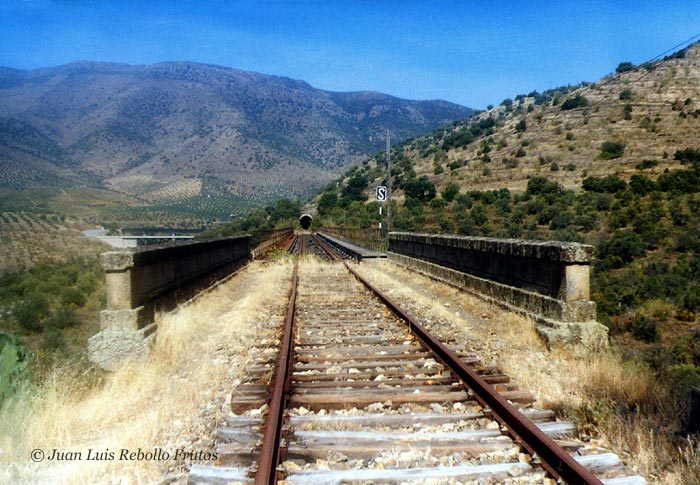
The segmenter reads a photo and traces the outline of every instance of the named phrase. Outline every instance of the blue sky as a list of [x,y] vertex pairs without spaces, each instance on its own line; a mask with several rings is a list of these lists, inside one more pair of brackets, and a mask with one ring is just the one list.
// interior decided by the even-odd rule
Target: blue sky
[[317,88],[338,91],[374,90],[409,99],[442,99],[481,109],[517,94],[598,79],[613,71],[620,61],[644,62],[700,32],[700,1],[516,1],[280,0],[256,1],[12,0],[0,0],[0,65],[26,69],[59,65],[78,60],[112,61],[139,64],[184,60],[214,64],[305,80]]

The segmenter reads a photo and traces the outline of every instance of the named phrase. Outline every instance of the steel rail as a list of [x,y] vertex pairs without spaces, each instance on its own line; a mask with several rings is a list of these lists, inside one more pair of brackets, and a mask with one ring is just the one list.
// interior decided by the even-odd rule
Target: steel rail
[[282,426],[286,405],[291,387],[290,377],[292,354],[292,347],[294,320],[297,298],[298,274],[298,258],[295,263],[292,279],[292,286],[286,313],[280,352],[274,378],[268,412],[264,427],[264,433],[254,480],[254,485],[268,485],[277,483],[277,468],[279,464],[282,433]]
[[307,251],[307,238],[300,236],[300,237],[301,244],[300,255],[305,255]]
[[289,238],[284,244],[282,248],[283,249],[287,252],[291,252],[292,248],[293,248],[297,241],[299,236],[295,234],[292,234]]
[[[461,379],[467,389],[473,391],[476,399],[485,408],[490,409],[496,420],[506,427],[517,443],[525,449],[534,457],[538,458],[543,468],[556,479],[561,479],[570,484],[603,485],[602,481],[577,461],[552,439],[543,432],[528,418],[520,412],[477,373],[463,362],[458,355],[433,336],[413,316],[402,309],[377,288],[353,269],[346,261],[342,261],[346,267],[357,279],[378,296],[381,301],[390,308],[393,313],[408,323],[411,332],[451,370]],[[327,245],[317,239],[322,248],[336,261],[341,260]]]
[[338,254],[338,253],[331,248],[329,246],[324,240],[315,234],[312,234],[312,237],[317,244],[328,254],[332,261],[337,262],[343,262],[343,260]]

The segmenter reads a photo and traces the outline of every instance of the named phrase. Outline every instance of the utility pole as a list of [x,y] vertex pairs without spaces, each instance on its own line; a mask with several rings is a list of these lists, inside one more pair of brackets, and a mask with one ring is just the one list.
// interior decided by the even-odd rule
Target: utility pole
[[392,183],[391,179],[390,158],[390,134],[388,128],[386,131],[386,158],[387,180],[387,240],[388,238],[388,234],[392,229],[392,212],[391,203]]

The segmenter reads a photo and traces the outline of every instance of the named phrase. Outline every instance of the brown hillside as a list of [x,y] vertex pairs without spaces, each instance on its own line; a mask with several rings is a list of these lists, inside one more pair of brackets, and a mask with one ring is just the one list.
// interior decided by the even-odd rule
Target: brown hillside
[[[530,176],[543,175],[568,187],[580,186],[583,179],[589,176],[616,174],[626,179],[639,170],[635,167],[645,160],[654,160],[659,163],[644,170],[651,177],[680,164],[672,158],[676,150],[700,147],[700,45],[694,44],[674,57],[625,72],[609,76],[596,83],[584,85],[565,94],[555,90],[544,104],[536,104],[536,96],[518,96],[510,108],[503,104],[475,116],[470,122],[478,122],[491,117],[497,122],[492,134],[479,136],[464,147],[443,148],[447,137],[453,133],[469,128],[467,123],[420,138],[404,147],[404,153],[414,161],[417,175],[428,175],[440,189],[453,180],[464,190],[506,188],[522,192]],[[601,158],[601,145],[607,141],[625,143],[624,153],[620,158],[606,159]],[[587,101],[587,106],[562,110],[564,102],[582,95]],[[484,161],[484,144],[491,140],[488,163]],[[518,125],[523,119],[527,128],[518,130]]]

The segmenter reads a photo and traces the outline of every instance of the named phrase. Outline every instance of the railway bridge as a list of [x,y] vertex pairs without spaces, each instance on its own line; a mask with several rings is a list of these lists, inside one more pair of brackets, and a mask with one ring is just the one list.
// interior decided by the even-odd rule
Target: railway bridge
[[[446,329],[415,317],[355,269],[379,258],[474,295],[508,311],[528,316],[549,346],[582,346],[594,350],[607,345],[607,329],[596,321],[595,304],[590,300],[589,273],[594,248],[576,243],[448,236],[394,232],[385,241],[361,241],[339,228],[324,228],[314,234],[289,228],[250,235],[170,246],[108,252],[100,256],[107,280],[107,308],[101,312],[101,331],[89,340],[90,359],[107,369],[115,369],[126,360],[145,356],[157,335],[156,311],[167,311],[232,279],[252,261],[274,250],[290,252],[296,259],[286,316],[279,326],[279,349],[275,355],[263,355],[231,393],[231,415],[217,433],[217,464],[192,464],[189,483],[274,483],[283,477],[289,483],[407,483],[438,479],[438,483],[542,483],[547,477],[571,483],[643,484],[644,478],[630,472],[613,452],[591,448],[578,439],[575,426],[534,405],[534,396],[511,383],[508,376],[482,363],[480,357]],[[392,466],[377,465],[387,453],[418,453],[422,458],[408,467],[395,460]],[[309,264],[309,253],[329,261],[322,266]]]

